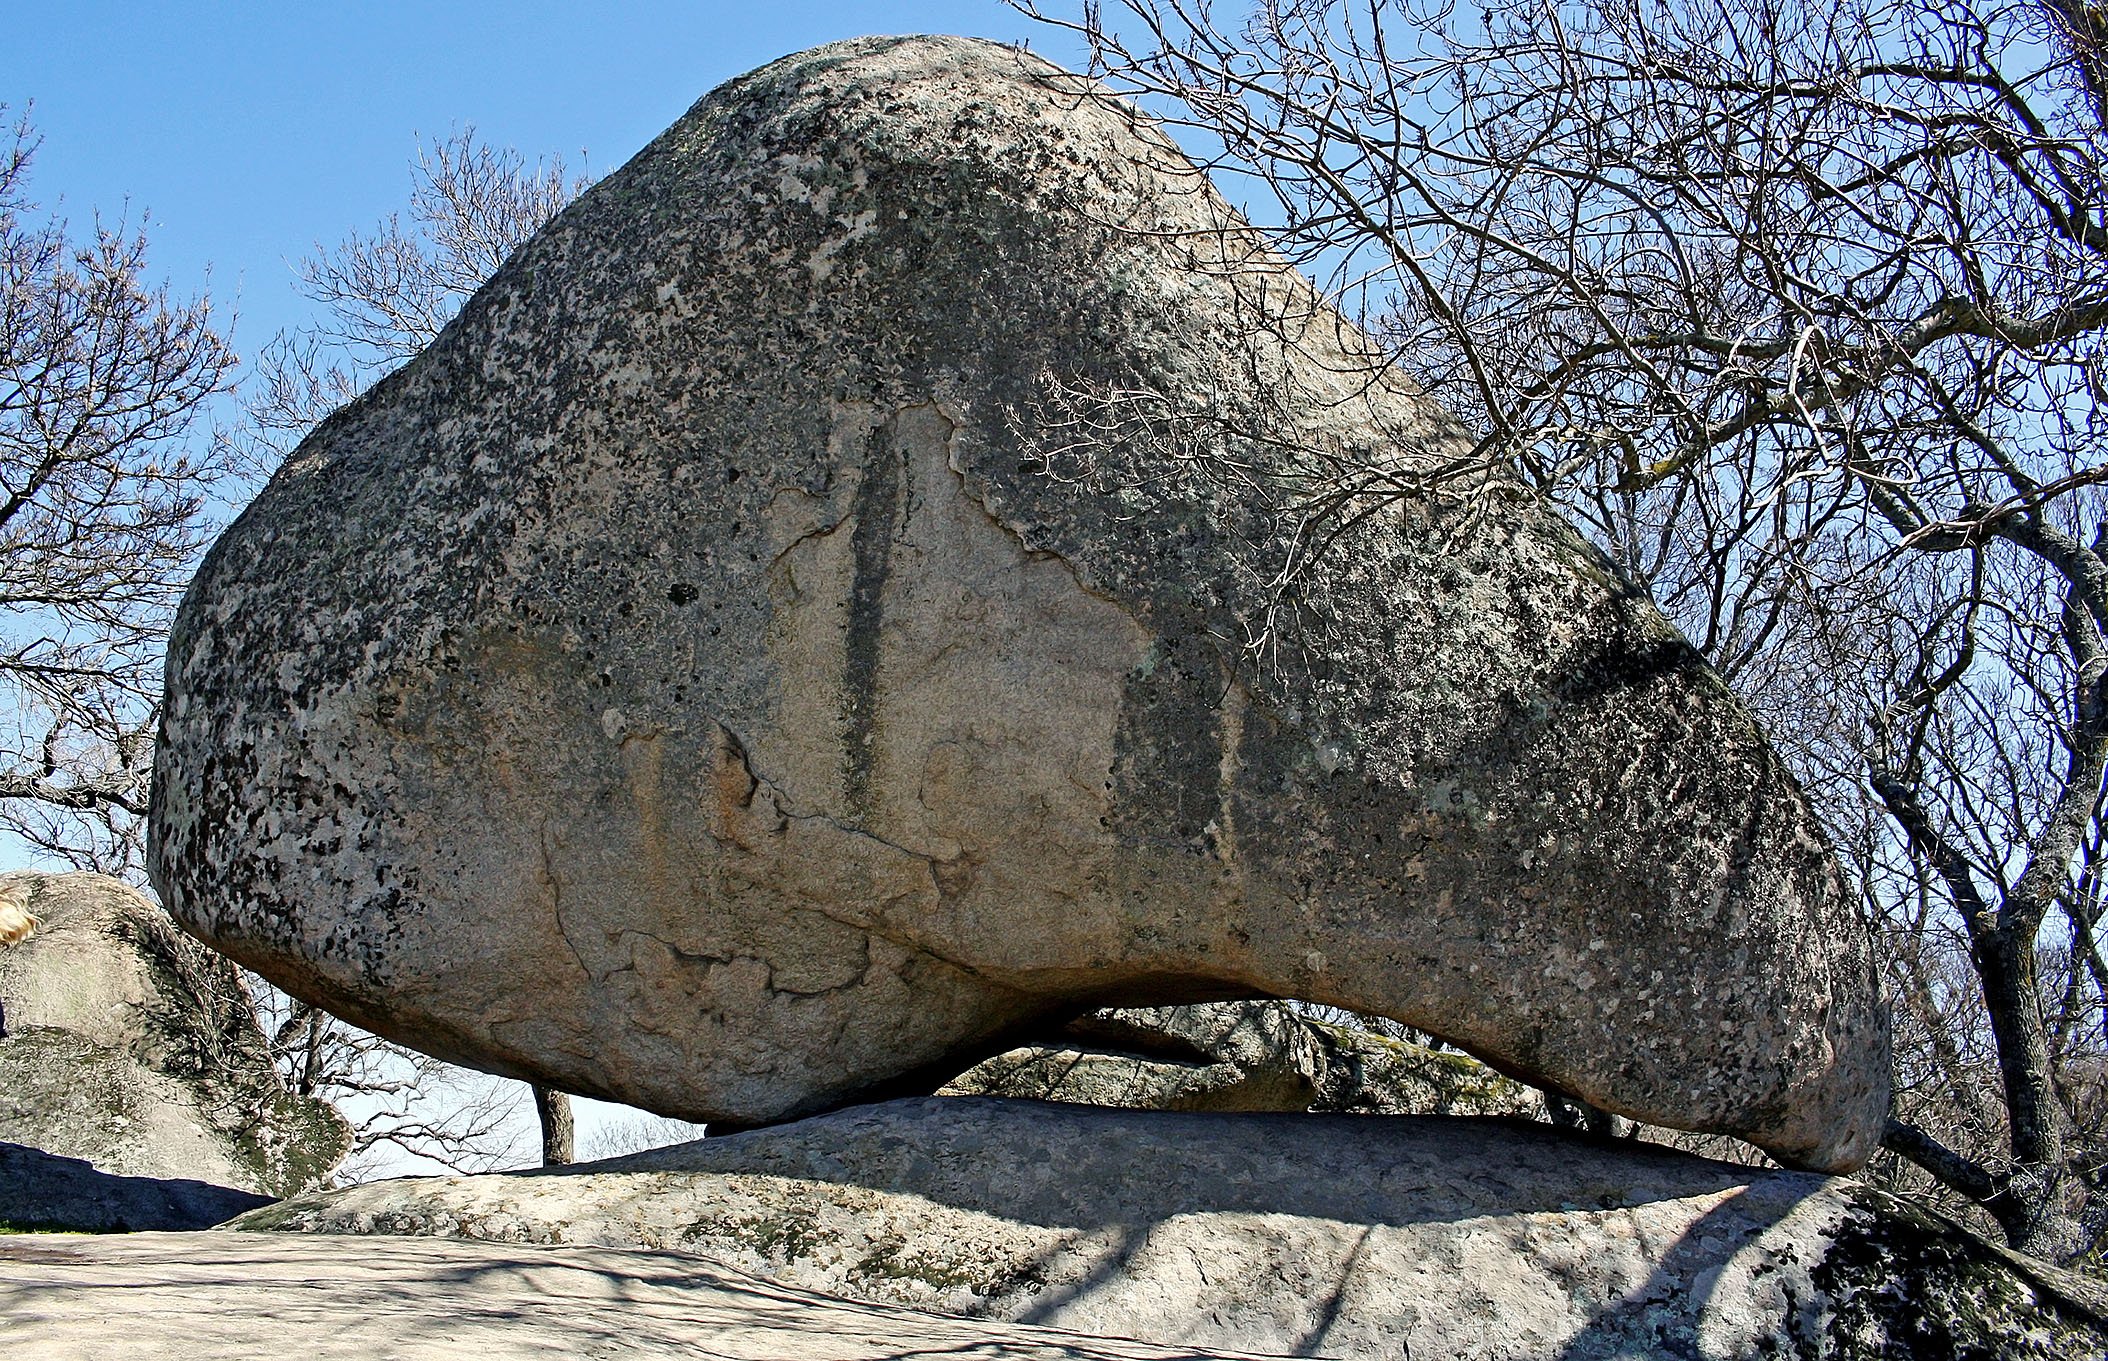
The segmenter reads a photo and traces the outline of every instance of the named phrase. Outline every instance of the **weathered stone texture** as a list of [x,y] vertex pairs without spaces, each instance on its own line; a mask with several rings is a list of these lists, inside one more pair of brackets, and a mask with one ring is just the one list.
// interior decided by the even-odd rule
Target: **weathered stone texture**
[[1614,1357],[1738,1361],[1743,1358],[2098,1357],[2108,1337],[2099,1286],[2013,1257],[1849,1181],[1723,1164],[1633,1144],[1583,1141],[1523,1122],[1489,1119],[1145,1112],[965,1097],[888,1103],[551,1173],[395,1181],[300,1199],[246,1215],[230,1228],[459,1236],[512,1242],[665,1248],[699,1253],[786,1285],[859,1299],[1172,1345],[1310,1356],[1586,1361]]
[[1280,1002],[1249,1001],[1097,1011],[1075,1021],[1054,1042],[1026,1045],[989,1058],[946,1082],[938,1094],[1053,1100],[1132,1109],[1203,1111],[1297,1111],[1545,1117],[1543,1095],[1464,1055],[1305,1017]]
[[[16,873],[0,876],[0,894],[13,895],[41,924],[21,943],[0,947],[0,1141],[91,1164],[101,1179],[55,1161],[16,1156],[0,1165],[0,1220],[96,1227],[195,1227],[191,1205],[226,1205],[224,1217],[264,1196],[283,1196],[319,1186],[349,1150],[350,1129],[329,1105],[285,1092],[234,968],[183,933],[145,897],[120,881],[100,875]],[[73,1216],[61,1215],[60,1182],[81,1192]],[[161,1192],[135,1183],[153,1178],[200,1184]],[[176,1218],[142,1218],[165,1200]]]
[[862,39],[791,57],[723,87],[521,249],[427,352],[317,430],[208,558],[174,629],[155,789],[154,875],[178,919],[291,990],[381,1032],[456,1060],[701,1121],[766,1123],[937,1077],[1089,1006],[1284,995],[1397,1017],[1518,1074],[1655,1123],[1736,1133],[1806,1166],[1855,1166],[1882,1128],[1889,1071],[1868,946],[1802,798],[1723,686],[1649,605],[1540,503],[1502,483],[1364,504],[1285,604],[1272,585],[1298,558],[1298,501],[1334,452],[1366,457],[1408,483],[1467,448],[1453,421],[1366,363],[1358,338],[1267,256],[1166,140],[1121,106],[1026,54],[968,39]]
[[1235,1356],[848,1303],[786,1289],[695,1258],[661,1252],[526,1247],[462,1241],[150,1233],[115,1238],[0,1238],[0,1347],[11,1361],[249,1361],[253,1358],[300,1358],[304,1361],[601,1361],[895,1361],[939,1357],[970,1361],[1238,1361]]

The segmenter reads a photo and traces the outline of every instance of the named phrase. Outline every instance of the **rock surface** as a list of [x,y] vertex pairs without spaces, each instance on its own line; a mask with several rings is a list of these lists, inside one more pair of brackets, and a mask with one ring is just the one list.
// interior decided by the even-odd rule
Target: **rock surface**
[[[1890,1081],[1869,945],[1803,799],[1722,682],[1600,555],[1520,487],[1444,472],[1471,442],[1269,256],[1169,142],[1125,107],[1029,55],[978,40],[862,39],[790,57],[722,87],[524,246],[425,353],[318,428],[210,554],[174,627],[154,792],[153,873],[177,918],[285,988],[377,1031],[456,1061],[718,1125],[760,1124],[935,1082],[1026,1032],[1093,1007],[1290,996],[1398,1018],[1528,1079],[1648,1122],[1738,1134],[1804,1166],[1850,1168],[1875,1147]],[[1382,469],[1375,491],[1311,536],[1300,509],[1342,456]]]
[[2097,1287],[2023,1262],[1849,1181],[1721,1164],[1639,1145],[1588,1142],[1520,1122],[1490,1119],[1138,1112],[968,1098],[919,1098],[554,1172],[378,1183],[269,1206],[232,1227],[459,1236],[506,1241],[680,1248],[789,1285],[855,1298],[1184,1346],[1341,1357],[1596,1358],[2006,1356],[2023,1339],[2040,1356],[2098,1358],[2108,1336]]
[[117,1233],[147,1230],[200,1230],[273,1202],[271,1197],[190,1178],[125,1176],[101,1171],[86,1160],[59,1156],[17,1144],[0,1142],[0,1232],[62,1232]]
[[669,1253],[431,1241],[156,1233],[112,1238],[0,1237],[0,1352],[13,1361],[251,1361],[272,1356],[317,1361],[559,1361],[665,1358],[689,1361],[902,1361],[914,1357],[1033,1361],[1207,1361],[1208,1353],[847,1303],[772,1285],[698,1259]]
[[[0,1220],[79,1227],[198,1228],[199,1196],[215,1192],[226,1217],[262,1198],[289,1195],[320,1185],[349,1149],[350,1131],[333,1107],[285,1092],[236,972],[227,961],[185,935],[145,897],[120,881],[99,874],[0,875],[0,893],[12,894],[42,923],[33,936],[0,949],[0,1140],[55,1155],[55,1162],[12,1156],[0,1163]],[[159,1191],[133,1183],[155,1179],[192,1183]],[[164,1201],[173,1208],[162,1218],[147,1212]],[[62,1160],[83,1160],[101,1178]]]
[[1248,1001],[1161,1008],[1108,1009],[1092,1013],[1067,1027],[1063,1038],[1074,1042],[1022,1046],[984,1061],[947,1082],[938,1094],[1050,1100],[1131,1109],[1207,1111],[1298,1111],[1546,1117],[1543,1095],[1465,1056],[1299,1015],[1281,1002]]

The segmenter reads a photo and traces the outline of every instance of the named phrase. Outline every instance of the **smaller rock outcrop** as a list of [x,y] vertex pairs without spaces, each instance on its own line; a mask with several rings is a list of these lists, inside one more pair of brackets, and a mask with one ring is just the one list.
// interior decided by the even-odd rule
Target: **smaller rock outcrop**
[[0,1142],[17,1147],[0,1160],[0,1221],[87,1229],[196,1228],[213,1208],[229,1213],[320,1185],[349,1149],[350,1131],[328,1104],[287,1093],[273,1070],[266,1042],[233,965],[182,933],[152,902],[123,882],[100,875],[20,873],[0,876],[0,902],[40,925],[0,950]]
[[1543,1095],[1456,1051],[1442,1051],[1348,1025],[1319,1021],[1277,1001],[1239,1001],[1171,1007],[1106,1009],[1083,1016],[1050,1042],[1019,1047],[985,1060],[945,1084],[939,1094],[1049,1100],[1132,1109],[1196,1111],[1297,1111],[1545,1117]]

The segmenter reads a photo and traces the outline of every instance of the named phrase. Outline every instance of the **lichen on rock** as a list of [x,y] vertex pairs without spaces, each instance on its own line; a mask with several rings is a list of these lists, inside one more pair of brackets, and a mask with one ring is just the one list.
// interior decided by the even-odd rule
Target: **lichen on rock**
[[[1398,1018],[1513,1074],[1648,1122],[1736,1134],[1807,1167],[1853,1167],[1871,1151],[1887,1111],[1887,1050],[1868,943],[1804,799],[1728,691],[1652,606],[1539,500],[1495,478],[1365,505],[1313,560],[1292,507],[1328,458],[1374,461],[1410,490],[1469,448],[1457,424],[1386,369],[1135,111],[1027,53],[966,39],[863,39],[793,56],[722,87],[524,246],[424,354],[322,425],[211,552],[175,624],[155,780],[152,868],[182,922],[301,997],[440,1056],[689,1119],[756,1125],[933,1082],[1022,1035],[1093,1007],[1287,996]],[[1292,567],[1301,603],[1285,615],[1273,583]]]
[[1144,1111],[961,1097],[892,1102],[558,1171],[389,1182],[308,1197],[250,1215],[229,1227],[293,1232],[433,1235],[693,1252],[790,1288],[985,1319],[1036,1323],[1165,1345],[1309,1356],[1466,1356],[1488,1361],[1574,1361],[1634,1357],[1676,1361],[1902,1361],[1936,1357],[2098,1358],[2108,1339],[2100,1286],[2024,1260],[1850,1180],[1725,1164],[1625,1141],[1586,1141],[1511,1119]]

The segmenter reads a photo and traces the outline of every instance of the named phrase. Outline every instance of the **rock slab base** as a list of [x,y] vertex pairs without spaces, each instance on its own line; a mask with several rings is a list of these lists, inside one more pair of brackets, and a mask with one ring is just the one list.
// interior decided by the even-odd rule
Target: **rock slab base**
[[2108,1349],[2097,1286],[2022,1261],[1848,1180],[1728,1165],[1644,1145],[1587,1139],[1502,1119],[1140,1111],[982,1098],[927,1098],[863,1107],[776,1128],[552,1172],[395,1181],[303,1198],[245,1216],[236,1226],[690,1250],[791,1288],[1188,1348],[1312,1356],[1564,1361],[1616,1357],[1685,1358],[1967,1356],[2101,1357]]

